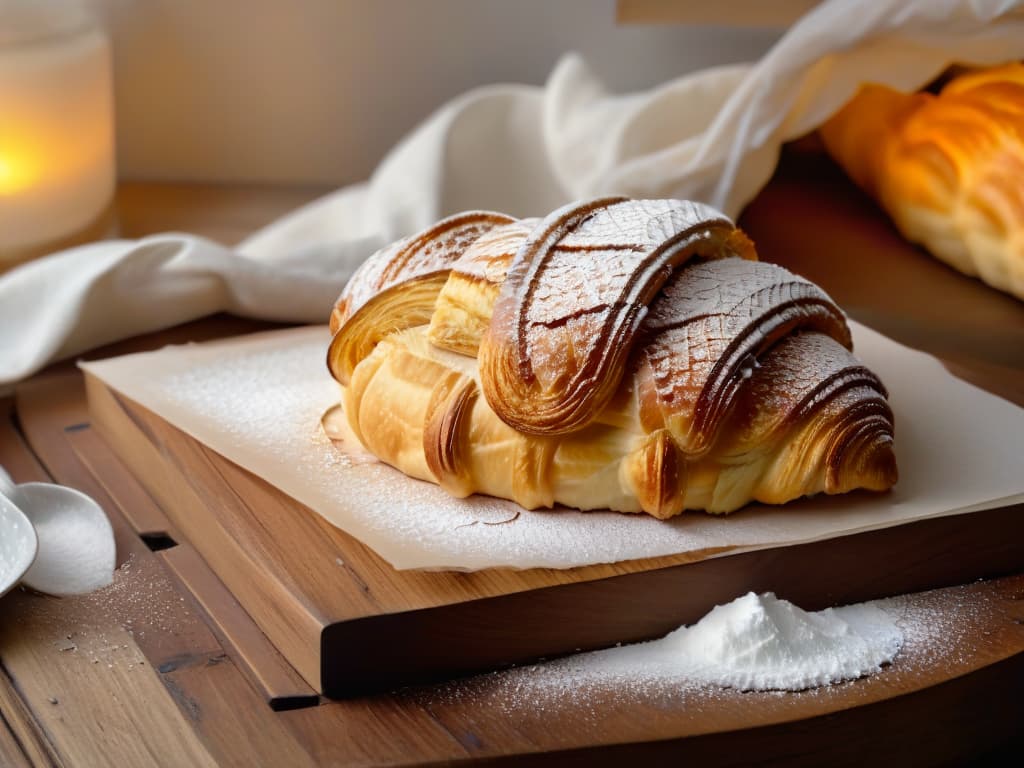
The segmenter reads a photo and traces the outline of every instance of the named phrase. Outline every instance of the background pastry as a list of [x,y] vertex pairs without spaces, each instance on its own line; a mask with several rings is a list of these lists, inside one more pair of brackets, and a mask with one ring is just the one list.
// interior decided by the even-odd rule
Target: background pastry
[[925,246],[931,253],[967,275],[977,276],[993,286],[1024,300],[1024,74],[1024,65],[1018,63],[961,75],[948,82],[938,96],[928,93],[905,94],[880,85],[868,85],[820,129],[828,151],[860,187],[877,200],[906,239]]
[[[726,218],[706,205],[672,200],[639,201],[610,198],[566,206],[539,222],[513,220],[490,213],[462,214],[374,255],[346,287],[333,313],[328,365],[343,387],[343,407],[354,433],[372,453],[411,476],[436,482],[457,496],[478,492],[511,499],[528,509],[562,504],[583,509],[610,509],[669,517],[691,508],[727,513],[755,499],[775,504],[818,492],[841,493],[857,488],[888,489],[896,480],[891,412],[881,383],[850,354],[851,337],[843,314],[819,287],[776,266],[757,262],[752,243]],[[430,251],[429,268],[416,265],[426,241],[445,244]],[[469,237],[450,234],[465,227],[475,228]],[[381,274],[408,276],[381,281]]]

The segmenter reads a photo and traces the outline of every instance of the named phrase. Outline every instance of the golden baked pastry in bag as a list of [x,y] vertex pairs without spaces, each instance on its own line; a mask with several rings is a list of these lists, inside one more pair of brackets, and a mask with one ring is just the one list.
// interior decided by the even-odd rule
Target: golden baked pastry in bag
[[342,387],[342,406],[354,434],[372,454],[413,477],[435,482],[457,497],[479,492],[513,500],[527,508],[555,506],[642,512],[666,519],[687,509],[729,513],[752,500],[777,504],[809,494],[888,489],[896,481],[892,416],[882,383],[851,354],[851,336],[843,313],[819,287],[779,267],[757,261],[752,243],[723,215],[705,205],[682,201],[609,198],[569,205],[540,220],[517,220],[491,212],[462,213],[373,255],[352,278],[333,309],[328,366]]

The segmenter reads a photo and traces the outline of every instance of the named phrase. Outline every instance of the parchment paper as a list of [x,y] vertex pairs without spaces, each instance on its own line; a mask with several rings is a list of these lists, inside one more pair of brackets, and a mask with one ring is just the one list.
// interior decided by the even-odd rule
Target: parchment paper
[[562,568],[730,547],[729,553],[811,541],[933,517],[974,511],[1024,501],[1024,409],[954,378],[934,358],[896,343],[853,322],[856,353],[888,386],[896,419],[896,441],[900,480],[895,490],[886,494],[855,493],[839,497],[815,497],[779,507],[752,505],[726,518],[688,513],[667,523],[642,515],[556,510],[522,512],[511,502],[481,496],[455,500],[433,484],[410,479],[390,467],[339,451],[321,430],[320,417],[339,397],[324,364],[328,333],[322,326],[285,330],[198,345],[187,345],[84,364],[84,369],[231,460],[263,478],[372,548],[397,569]]

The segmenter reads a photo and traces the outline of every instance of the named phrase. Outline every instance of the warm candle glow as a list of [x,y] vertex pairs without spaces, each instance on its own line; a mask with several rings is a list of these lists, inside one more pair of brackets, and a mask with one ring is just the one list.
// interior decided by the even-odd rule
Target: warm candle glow
[[88,21],[49,37],[35,36],[26,41],[0,42],[0,264],[6,256],[17,259],[25,252],[76,233],[93,223],[112,199],[114,180],[112,105],[109,46],[101,30]]
[[9,161],[2,155],[0,155],[0,194],[9,194],[17,190],[19,185],[17,177],[17,171],[13,163]]
[[31,163],[21,157],[0,150],[0,195],[14,195],[32,185],[33,176],[31,169]]

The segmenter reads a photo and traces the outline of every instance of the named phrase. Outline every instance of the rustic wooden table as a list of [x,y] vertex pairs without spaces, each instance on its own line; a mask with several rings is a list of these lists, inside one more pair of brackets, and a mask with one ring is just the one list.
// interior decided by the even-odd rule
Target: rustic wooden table
[[[267,690],[297,686],[287,664],[252,665],[253,657],[274,657],[274,650],[188,543],[146,539],[135,534],[148,515],[158,529],[161,510],[91,432],[78,370],[63,362],[33,378],[0,403],[0,461],[18,481],[52,479],[94,494],[113,518],[120,562],[113,586],[91,596],[57,599],[17,590],[0,600],[0,766],[384,764],[506,760],[580,764],[642,758],[730,765],[779,759],[796,764],[934,764],[1013,756],[1024,744],[1024,704],[1019,694],[1024,678],[1024,573],[903,598],[921,616],[934,618],[934,630],[909,640],[899,664],[873,678],[823,691],[794,694],[704,693],[581,686],[546,672],[544,666],[347,701],[325,701],[311,694],[268,703]],[[321,191],[124,183],[117,194],[120,230],[128,238],[165,230],[187,230],[232,243]],[[997,351],[992,355],[923,329],[905,302],[847,278],[861,270],[857,263],[802,261],[798,248],[788,263],[820,281],[861,318],[898,337],[955,360],[954,370],[1024,404],[1020,362]],[[789,249],[773,241],[792,229],[785,216],[813,201],[798,174],[781,176],[749,210],[744,222],[778,261],[786,262]],[[100,350],[94,356],[251,331],[267,325],[220,316]],[[1021,316],[1012,301],[998,307],[1012,323]],[[864,203],[843,192],[850,206]]]

